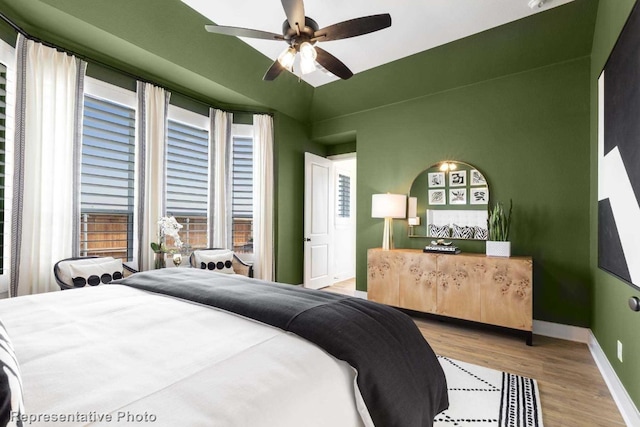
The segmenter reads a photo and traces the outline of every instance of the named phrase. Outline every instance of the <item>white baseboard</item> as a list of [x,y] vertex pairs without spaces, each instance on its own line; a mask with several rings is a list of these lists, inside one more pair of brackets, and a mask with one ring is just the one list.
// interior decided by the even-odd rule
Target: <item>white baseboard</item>
[[597,365],[626,424],[631,427],[636,426],[640,426],[640,413],[610,363],[596,338],[589,329],[589,335],[588,346],[591,352],[593,358]]
[[358,298],[365,299],[365,300],[368,299],[367,293],[366,291],[362,291],[356,290],[354,296]]
[[533,320],[533,333],[539,335],[588,344],[591,331],[587,328],[561,324],[538,320]]
[[568,325],[559,324],[545,321],[534,320],[533,325],[534,334],[552,337],[566,340],[579,342],[587,344],[593,358],[627,426],[640,426],[640,414],[632,399],[630,397],[602,349],[596,338],[590,329]]

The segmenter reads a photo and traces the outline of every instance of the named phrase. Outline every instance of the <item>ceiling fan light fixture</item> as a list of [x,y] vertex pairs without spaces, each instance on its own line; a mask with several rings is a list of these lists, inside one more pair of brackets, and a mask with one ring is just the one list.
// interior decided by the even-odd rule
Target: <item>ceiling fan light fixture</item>
[[317,57],[317,53],[315,49],[311,43],[307,42],[303,42],[300,46],[300,53],[302,58],[305,59],[310,59],[313,61],[315,61]]
[[307,74],[308,74],[315,71],[316,69],[315,60],[309,57],[306,57],[301,55],[300,67],[302,75]]
[[539,8],[541,8],[544,4],[545,0],[530,0],[528,3],[528,7],[532,9]]
[[300,45],[299,50],[301,58],[300,62],[300,66],[302,74],[308,74],[316,70],[316,66],[315,61],[317,57],[317,52],[311,43],[307,42],[304,42]]
[[[344,80],[351,78],[354,74],[344,63],[330,53],[319,47],[313,45],[319,41],[329,41],[346,39],[371,33],[387,28],[391,26],[391,17],[389,13],[365,16],[344,21],[322,28],[312,18],[305,16],[303,0],[281,0],[286,17],[282,25],[282,35],[260,30],[211,24],[205,26],[206,32],[237,37],[245,37],[276,41],[284,41],[289,45],[271,65],[263,76],[263,81],[271,81],[278,77],[285,69],[293,73],[294,65],[304,74],[310,73],[318,69],[326,70],[331,74]],[[296,56],[300,51],[300,67],[296,62]]]
[[296,50],[292,47],[288,47],[279,55],[278,60],[282,66],[284,68],[290,71],[292,70],[295,59],[296,54]]

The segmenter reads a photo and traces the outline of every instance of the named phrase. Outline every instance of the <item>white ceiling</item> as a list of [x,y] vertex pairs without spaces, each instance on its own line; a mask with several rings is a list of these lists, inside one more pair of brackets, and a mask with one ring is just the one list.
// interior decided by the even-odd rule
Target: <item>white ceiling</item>
[[[392,19],[392,27],[373,33],[348,39],[318,43],[323,48],[345,63],[355,74],[404,57],[423,51],[568,3],[574,0],[545,0],[543,6],[532,9],[528,6],[529,0],[332,0],[305,0],[305,14],[315,20],[321,28],[350,19],[388,12]],[[218,25],[256,29],[281,34],[285,15],[280,0],[244,0],[222,1],[200,0],[181,0],[186,4]],[[244,38],[240,39],[273,60],[287,47],[286,42]],[[331,74],[319,70],[303,76],[303,80],[316,87],[339,79]]]

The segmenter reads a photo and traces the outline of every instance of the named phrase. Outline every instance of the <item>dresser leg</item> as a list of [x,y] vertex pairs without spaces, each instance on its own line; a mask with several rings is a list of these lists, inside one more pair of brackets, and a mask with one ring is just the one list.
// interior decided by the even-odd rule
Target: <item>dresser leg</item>
[[531,331],[532,332],[527,332],[526,339],[526,345],[528,346],[532,346],[533,336],[533,332]]

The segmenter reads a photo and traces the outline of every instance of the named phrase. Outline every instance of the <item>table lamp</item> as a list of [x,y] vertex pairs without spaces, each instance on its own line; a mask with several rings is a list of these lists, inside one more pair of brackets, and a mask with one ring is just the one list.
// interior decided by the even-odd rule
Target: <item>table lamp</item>
[[383,235],[382,248],[384,250],[393,249],[393,236],[392,219],[397,219],[406,218],[406,208],[407,206],[406,195],[400,194],[372,194],[372,218],[385,218]]

